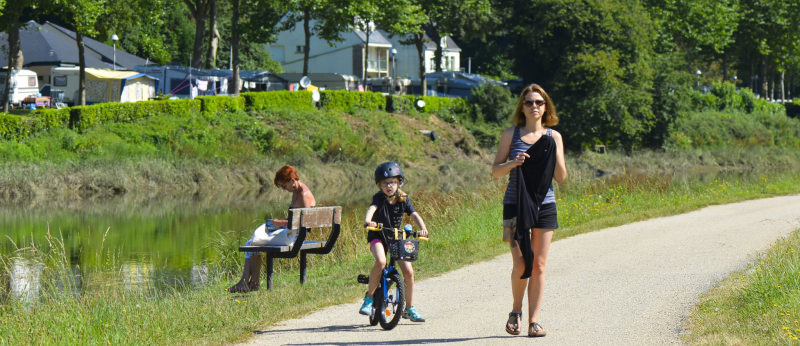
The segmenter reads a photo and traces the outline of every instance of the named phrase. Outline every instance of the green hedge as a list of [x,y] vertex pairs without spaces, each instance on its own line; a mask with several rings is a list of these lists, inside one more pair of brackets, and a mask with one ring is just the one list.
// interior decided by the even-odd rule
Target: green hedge
[[201,101],[201,112],[206,115],[213,115],[221,112],[225,112],[245,110],[245,98],[241,96],[199,96],[194,99]]
[[348,113],[353,113],[357,110],[385,110],[387,102],[384,94],[373,92],[353,92],[342,90],[327,90],[321,92],[321,97],[320,104],[323,109],[330,110],[337,110]]
[[[40,132],[55,128],[67,127],[82,132],[91,127],[111,122],[130,122],[160,114],[183,117],[194,114],[213,115],[221,112],[280,109],[299,110],[315,110],[315,105],[312,100],[312,93],[307,91],[270,91],[268,92],[247,92],[239,96],[202,96],[190,99],[142,101],[133,103],[104,103],[60,109],[41,109],[33,111],[26,115],[0,114],[0,138],[7,140],[19,140]],[[387,110],[387,106],[394,105],[394,111],[410,114],[435,114],[449,121],[458,121],[457,117],[469,110],[465,99],[428,96],[422,97],[410,95],[385,96],[381,93],[369,92],[351,92],[339,90],[321,91],[321,98],[318,106],[324,109],[353,113],[359,110],[374,111]],[[415,108],[414,101],[420,98],[427,104],[421,109]]]
[[245,101],[245,108],[249,110],[265,110],[279,108],[295,109],[297,110],[314,108],[312,101],[312,93],[307,91],[271,91],[267,92],[247,92],[240,94]]

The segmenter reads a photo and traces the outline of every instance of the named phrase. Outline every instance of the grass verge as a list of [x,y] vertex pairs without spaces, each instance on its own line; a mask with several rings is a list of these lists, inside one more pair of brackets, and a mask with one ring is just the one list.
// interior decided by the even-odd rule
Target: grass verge
[[685,336],[684,340],[691,344],[743,345],[770,344],[768,345],[797,344],[800,339],[800,229],[786,238],[774,243],[770,250],[745,269],[733,274],[724,280],[716,287],[705,294],[690,316],[687,326],[691,333]]

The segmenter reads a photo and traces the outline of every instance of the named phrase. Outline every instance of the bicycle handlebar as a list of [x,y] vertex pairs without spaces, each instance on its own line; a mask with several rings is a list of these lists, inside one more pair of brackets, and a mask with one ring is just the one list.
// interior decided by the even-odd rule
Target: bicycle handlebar
[[378,224],[378,227],[364,226],[369,231],[383,232],[386,234],[394,234],[394,239],[399,239],[398,235],[402,232],[403,234],[403,238],[404,240],[407,233],[410,236],[422,240],[427,241],[430,239],[427,237],[423,237],[419,235],[419,231],[408,231],[395,228],[383,227],[382,224]]

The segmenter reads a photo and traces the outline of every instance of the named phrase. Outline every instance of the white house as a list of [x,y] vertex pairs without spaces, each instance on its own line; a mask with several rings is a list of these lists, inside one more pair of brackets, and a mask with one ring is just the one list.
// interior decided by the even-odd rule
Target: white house
[[[391,77],[394,73],[398,77],[419,78],[419,63],[416,46],[401,44],[402,37],[393,36],[379,29],[370,33],[368,61],[364,62],[365,33],[357,29],[341,34],[344,40],[331,46],[324,40],[312,35],[310,39],[309,66],[309,73],[335,73],[362,77],[364,63],[367,65],[367,78]],[[293,29],[280,32],[275,43],[266,47],[275,61],[280,62],[285,73],[302,73],[303,65],[303,56],[304,34],[301,23],[298,22]],[[459,71],[461,50],[449,36],[442,37],[443,54],[441,67],[445,71]],[[435,68],[434,57],[436,45],[428,39],[425,45],[425,72],[433,72]],[[393,48],[397,50],[396,71],[391,71],[390,53]]]
[[[364,62],[364,47],[366,43],[366,35],[360,29],[342,33],[343,41],[334,43],[332,47],[324,40],[312,35],[310,39],[309,64],[308,73],[335,73],[362,77],[364,64],[367,65],[367,78],[374,78],[387,77],[389,73],[389,52],[392,45],[381,32],[375,31],[370,34],[368,61]],[[302,73],[304,53],[304,34],[301,23],[297,23],[293,29],[279,32],[276,42],[266,47],[275,61],[280,62],[285,73]],[[312,20],[311,26],[315,25]]]
[[[396,72],[396,76],[400,78],[419,78],[419,61],[416,46],[412,45],[406,45],[399,42],[405,39],[399,36],[392,36],[387,33],[382,32],[397,51]],[[443,36],[442,42],[443,53],[441,66],[443,71],[460,71],[460,58],[461,48],[448,36]],[[436,46],[426,34],[425,39],[424,51],[425,71],[426,73],[435,71],[435,62],[434,58]]]

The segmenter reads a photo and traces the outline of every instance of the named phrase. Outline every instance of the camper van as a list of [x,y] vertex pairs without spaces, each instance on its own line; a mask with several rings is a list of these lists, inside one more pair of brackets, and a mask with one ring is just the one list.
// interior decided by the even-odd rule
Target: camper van
[[[33,71],[24,69],[18,70],[12,70],[9,95],[9,103],[16,107],[21,107],[24,99],[30,96],[37,96],[39,91],[37,74]],[[0,95],[5,92],[6,78],[8,75],[6,69],[0,69]]]

